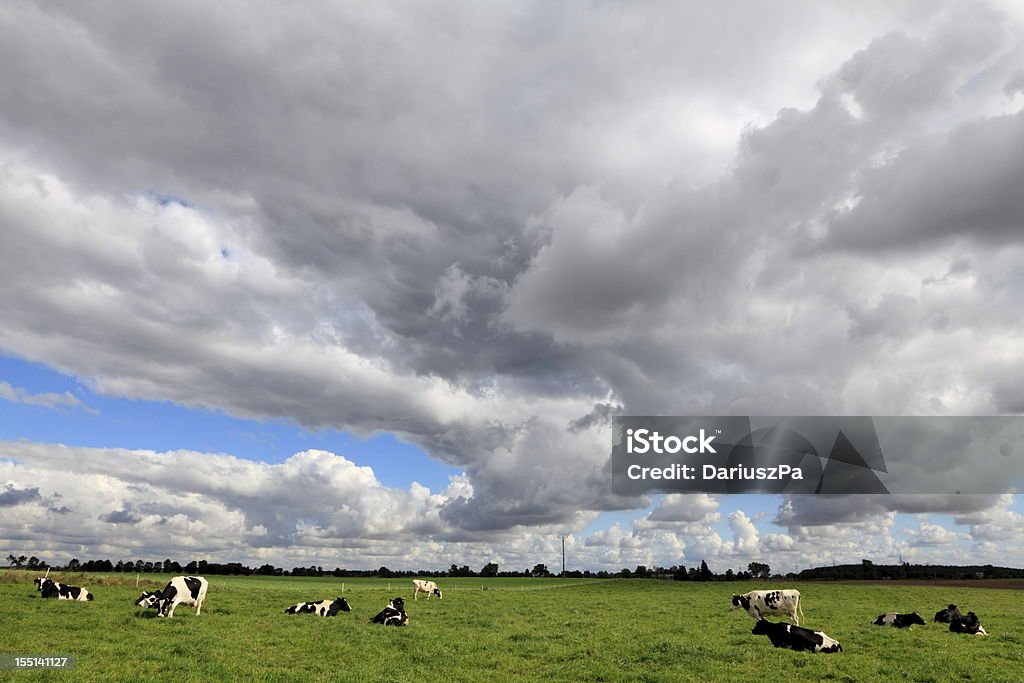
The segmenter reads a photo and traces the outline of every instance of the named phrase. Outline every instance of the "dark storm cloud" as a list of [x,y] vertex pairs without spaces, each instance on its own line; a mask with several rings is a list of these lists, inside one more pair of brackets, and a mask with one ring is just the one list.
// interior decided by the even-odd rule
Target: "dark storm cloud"
[[[393,432],[466,471],[470,484],[438,505],[437,517],[415,523],[422,533],[483,533],[526,525],[571,524],[580,511],[618,510],[643,504],[608,492],[605,405],[630,413],[677,414],[984,411],[1017,403],[997,382],[1020,357],[997,343],[1020,333],[1020,317],[980,302],[1012,302],[1019,218],[1021,115],[990,108],[1016,91],[1020,70],[1006,59],[1020,21],[982,6],[936,5],[891,12],[883,2],[853,14],[823,5],[738,3],[725,10],[678,5],[466,4],[434,8],[388,2],[357,10],[324,3],[299,12],[275,3],[153,5],[94,2],[0,8],[0,261],[0,349],[83,377],[99,392],[203,406],[253,418],[283,417],[309,427]],[[273,546],[294,537],[296,508],[246,506],[247,534]]]
[[29,502],[33,502],[42,500],[39,491],[37,487],[20,489],[10,483],[6,483],[0,490],[0,507],[4,507],[13,506]]
[[998,502],[998,497],[987,495],[923,495],[915,494],[895,495],[859,495],[855,496],[801,495],[787,497],[780,506],[774,522],[787,527],[840,525],[867,521],[878,516],[893,512],[916,513],[948,513],[965,515],[989,509]]
[[873,251],[892,248],[917,249],[929,242],[959,236],[984,241],[1021,243],[1024,220],[1024,201],[1019,190],[1024,184],[1024,159],[1019,151],[1024,145],[1024,115],[1016,114],[967,123],[944,136],[911,145],[888,164],[866,171],[855,189],[860,201],[853,209],[838,214],[830,221],[828,243],[835,246]]

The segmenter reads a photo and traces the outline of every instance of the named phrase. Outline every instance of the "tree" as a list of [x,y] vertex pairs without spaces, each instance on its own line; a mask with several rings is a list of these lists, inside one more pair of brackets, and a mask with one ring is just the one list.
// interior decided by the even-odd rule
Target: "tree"
[[487,564],[481,569],[480,574],[481,577],[496,577],[498,574],[499,564],[492,562]]
[[748,564],[748,570],[753,578],[762,578],[767,579],[770,575],[770,567],[768,564],[757,562],[752,562]]
[[538,563],[533,569],[531,573],[531,577],[550,577],[551,575],[550,571],[547,569],[546,565],[542,563]]
[[705,560],[702,560],[698,573],[699,580],[704,581],[708,581],[712,579],[714,575],[707,565]]

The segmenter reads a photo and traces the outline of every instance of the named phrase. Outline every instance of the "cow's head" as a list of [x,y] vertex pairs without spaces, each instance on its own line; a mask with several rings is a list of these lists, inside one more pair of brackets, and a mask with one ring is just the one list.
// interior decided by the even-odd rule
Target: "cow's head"
[[750,609],[749,608],[750,602],[748,597],[744,595],[737,595],[733,594],[730,611],[737,609],[741,607],[746,610]]
[[922,617],[915,612],[914,612],[909,615],[906,615],[905,621],[910,624],[926,625]]
[[759,619],[752,630],[751,633],[755,635],[765,635],[770,633],[772,623],[765,619]]
[[431,592],[435,595],[440,599],[442,599],[442,593],[440,589],[436,588]]
[[153,608],[157,608],[161,594],[161,591],[146,591],[134,602],[135,606],[140,606],[148,609]]
[[340,597],[331,603],[328,609],[328,615],[331,616],[336,615],[339,611],[344,612],[350,612],[351,608],[346,599]]
[[389,604],[395,609],[400,611],[404,611],[404,601],[402,597],[397,597],[391,600]]
[[36,586],[37,591],[42,591],[44,581],[45,582],[50,580],[42,577],[38,577],[34,579],[33,578],[33,582]]

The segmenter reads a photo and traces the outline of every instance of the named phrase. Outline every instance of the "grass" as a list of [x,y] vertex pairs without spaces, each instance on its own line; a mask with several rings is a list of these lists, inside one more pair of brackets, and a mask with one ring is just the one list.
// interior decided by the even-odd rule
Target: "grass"
[[[1019,681],[1024,680],[1024,637],[1016,602],[1019,592],[971,588],[815,584],[796,584],[803,594],[805,625],[826,632],[843,643],[843,654],[818,655],[773,649],[766,638],[749,634],[754,621],[742,612],[728,612],[730,594],[771,584],[519,579],[442,579],[445,600],[412,601],[410,580],[352,579],[331,578],[213,577],[203,615],[196,618],[191,607],[179,606],[174,619],[157,619],[132,604],[142,588],[163,587],[167,576],[143,576],[138,590],[133,575],[81,575],[68,580],[94,592],[95,602],[81,603],[40,599],[26,571],[0,578],[0,653],[75,654],[78,664],[73,672],[0,672],[3,680],[65,680],[442,681],[560,680],[569,681],[762,681],[768,679],[851,681]],[[978,613],[991,636],[983,638],[952,634],[942,625],[930,623],[933,613],[951,602]],[[353,605],[353,612],[329,619],[282,613],[287,605],[341,595]],[[405,596],[411,624],[404,628],[385,628],[367,622],[392,596]],[[909,630],[874,627],[869,622],[882,611],[920,612],[930,624]]]

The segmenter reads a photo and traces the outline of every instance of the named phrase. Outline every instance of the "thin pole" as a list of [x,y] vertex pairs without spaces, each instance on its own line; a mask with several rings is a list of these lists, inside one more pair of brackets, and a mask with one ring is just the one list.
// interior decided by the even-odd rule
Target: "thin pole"
[[561,575],[563,579],[565,576],[565,535],[561,536],[562,552],[562,571]]

